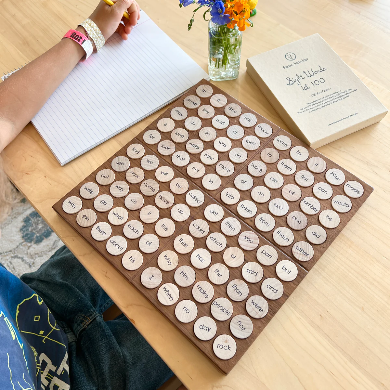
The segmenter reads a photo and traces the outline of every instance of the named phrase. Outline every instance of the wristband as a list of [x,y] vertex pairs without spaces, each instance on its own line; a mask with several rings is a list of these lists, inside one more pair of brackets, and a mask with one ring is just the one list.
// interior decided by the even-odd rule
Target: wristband
[[89,58],[89,57],[93,52],[93,46],[91,42],[85,35],[80,32],[76,30],[69,30],[64,36],[63,38],[68,38],[79,44],[84,50],[86,54],[85,60]]
[[86,19],[85,21],[80,24],[86,31],[89,36],[93,41],[96,47],[97,52],[98,51],[102,48],[105,43],[105,39],[101,31],[97,25],[90,19]]

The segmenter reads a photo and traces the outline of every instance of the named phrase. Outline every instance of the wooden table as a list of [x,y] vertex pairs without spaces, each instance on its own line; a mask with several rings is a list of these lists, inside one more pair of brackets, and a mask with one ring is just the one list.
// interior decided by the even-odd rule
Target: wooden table
[[[27,198],[189,389],[285,389],[346,389],[361,390],[390,388],[390,283],[389,279],[390,203],[390,114],[380,123],[321,148],[321,152],[374,187],[375,191],[228,376],[224,375],[109,264],[65,223],[52,209],[52,205],[93,170],[136,135],[160,113],[157,113],[62,168],[31,124],[3,153],[7,174]],[[257,16],[253,19],[255,27],[245,32],[240,76],[237,81],[217,83],[221,88],[282,127],[286,127],[276,113],[245,72],[245,58],[317,32],[322,36],[386,106],[390,108],[390,2],[386,0],[289,0],[259,1]],[[0,72],[5,72],[32,60],[56,43],[66,31],[88,16],[96,4],[96,0],[0,0]],[[191,14],[190,9],[179,9],[177,0],[140,0],[141,6],[165,32],[205,69],[207,54],[207,25],[199,14],[191,32],[187,32],[187,24]]]

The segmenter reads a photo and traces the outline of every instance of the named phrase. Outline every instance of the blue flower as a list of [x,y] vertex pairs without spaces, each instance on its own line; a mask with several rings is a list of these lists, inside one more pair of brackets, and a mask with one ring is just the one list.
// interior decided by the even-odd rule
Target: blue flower
[[180,0],[180,4],[184,6],[185,7],[186,7],[194,3],[196,1],[194,0]]
[[197,3],[202,6],[207,6],[211,7],[213,5],[214,1],[215,0],[198,0]]
[[230,16],[226,14],[223,13],[225,13],[225,9],[224,4],[222,1],[216,1],[212,7],[210,11],[210,15],[212,16],[211,22],[221,25],[224,25],[230,22]]
[[23,219],[23,225],[20,230],[22,234],[23,240],[29,243],[39,244],[45,239],[49,237],[52,233],[52,231],[35,210]]

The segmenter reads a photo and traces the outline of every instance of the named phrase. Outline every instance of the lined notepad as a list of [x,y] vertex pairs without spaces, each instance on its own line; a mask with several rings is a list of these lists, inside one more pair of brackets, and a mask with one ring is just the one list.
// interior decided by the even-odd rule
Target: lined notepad
[[123,41],[116,33],[98,53],[76,67],[56,91],[32,121],[38,131],[62,166],[153,113],[174,100],[195,84],[208,75],[141,10],[141,18],[129,37],[129,41]]

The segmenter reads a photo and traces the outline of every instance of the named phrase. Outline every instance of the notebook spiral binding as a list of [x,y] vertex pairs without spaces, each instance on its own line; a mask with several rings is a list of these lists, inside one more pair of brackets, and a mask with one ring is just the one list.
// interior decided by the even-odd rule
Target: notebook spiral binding
[[2,77],[1,78],[2,81],[4,81],[13,74],[28,64],[26,62],[25,64],[18,68],[14,69],[14,70],[7,73],[4,73]]

